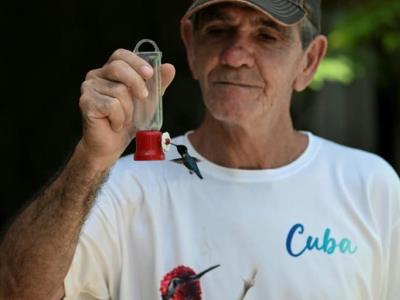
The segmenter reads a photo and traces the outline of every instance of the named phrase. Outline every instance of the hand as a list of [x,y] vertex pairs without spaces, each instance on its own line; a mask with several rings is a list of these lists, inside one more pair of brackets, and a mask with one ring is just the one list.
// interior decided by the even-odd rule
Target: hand
[[[134,105],[135,101],[141,101],[148,96],[148,91],[145,84],[145,80],[153,77],[153,69],[142,59],[132,52],[124,49],[119,49],[114,52],[108,61],[102,68],[93,70],[88,73],[85,80],[82,84],[80,101],[79,103],[83,119],[83,136],[77,147],[82,151],[83,150],[88,158],[98,163],[109,166],[115,162],[123,152],[127,146],[135,136],[133,117]],[[163,64],[161,67],[161,82],[163,93],[167,87],[173,80],[175,73],[174,67],[170,64]]]

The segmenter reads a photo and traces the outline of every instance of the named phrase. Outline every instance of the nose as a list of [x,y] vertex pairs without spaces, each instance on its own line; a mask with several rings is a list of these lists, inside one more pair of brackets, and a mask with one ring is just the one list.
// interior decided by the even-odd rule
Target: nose
[[236,68],[243,67],[248,67],[250,68],[254,66],[254,53],[250,44],[246,39],[246,37],[238,33],[236,35],[227,41],[227,44],[221,55],[221,63],[224,65]]

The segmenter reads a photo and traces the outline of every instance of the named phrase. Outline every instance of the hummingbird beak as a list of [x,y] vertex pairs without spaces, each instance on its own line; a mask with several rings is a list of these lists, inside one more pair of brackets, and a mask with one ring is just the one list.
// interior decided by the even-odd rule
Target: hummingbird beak
[[[169,288],[168,286],[168,292],[167,294],[162,296],[162,300],[170,300],[174,295],[176,291],[176,289],[180,286],[178,285],[190,283],[194,281],[198,280],[204,275],[210,271],[220,266],[221,265],[215,265],[195,275],[193,275],[189,277],[183,278],[179,278],[179,282],[180,281],[175,287],[170,286]],[[170,284],[171,286],[171,281]]]
[[210,271],[214,269],[219,267],[221,265],[217,264],[219,265],[215,265],[195,275],[191,277],[190,276],[190,281],[193,281],[198,280],[204,275]]

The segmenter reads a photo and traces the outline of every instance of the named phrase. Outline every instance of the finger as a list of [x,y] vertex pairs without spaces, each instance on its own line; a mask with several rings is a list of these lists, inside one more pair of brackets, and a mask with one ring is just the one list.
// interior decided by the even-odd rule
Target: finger
[[85,80],[93,79],[94,78],[98,77],[101,71],[101,68],[97,68],[99,69],[94,69],[89,71],[86,75]]
[[148,96],[148,91],[144,79],[128,64],[124,61],[120,60],[114,60],[104,66],[98,74],[101,78],[113,81],[122,83],[128,87],[131,93],[134,98],[143,99]]
[[171,64],[166,63],[166,64],[161,65],[160,72],[161,70],[161,81],[162,89],[162,93],[163,95],[166,89],[170,84],[175,76],[176,70],[175,72],[175,67]]
[[125,120],[125,125],[128,125],[132,122],[134,106],[133,101],[133,97],[128,87],[122,83],[106,80],[102,78],[98,78],[89,81],[95,91],[105,96],[108,96],[117,99],[121,104],[124,112]]
[[124,113],[120,102],[115,98],[108,96],[100,94],[94,91],[90,91],[92,92],[87,92],[81,96],[80,105],[84,118],[92,121],[96,120],[107,119],[109,122],[111,129],[116,132],[120,131],[123,127],[125,119]]
[[108,63],[110,63],[116,60],[120,60],[124,61],[129,65],[145,79],[148,79],[152,77],[153,73],[153,68],[143,59],[136,54],[131,51],[124,49],[118,49],[111,55],[108,61]]

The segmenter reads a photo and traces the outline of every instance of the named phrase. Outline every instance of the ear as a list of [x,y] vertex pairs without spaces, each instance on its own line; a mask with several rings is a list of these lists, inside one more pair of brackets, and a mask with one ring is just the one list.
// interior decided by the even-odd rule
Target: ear
[[322,35],[318,35],[310,44],[306,51],[303,59],[302,68],[303,68],[295,79],[293,83],[293,89],[298,92],[303,91],[311,82],[316,72],[321,61],[325,57],[328,45],[328,42],[326,37]]
[[191,21],[189,20],[182,20],[181,23],[181,37],[184,43],[186,50],[186,52],[188,63],[194,79],[197,79],[194,69],[194,57],[193,48],[194,50],[193,43],[193,25]]

